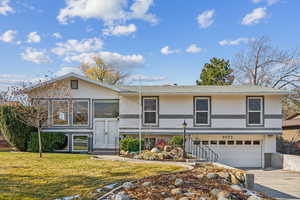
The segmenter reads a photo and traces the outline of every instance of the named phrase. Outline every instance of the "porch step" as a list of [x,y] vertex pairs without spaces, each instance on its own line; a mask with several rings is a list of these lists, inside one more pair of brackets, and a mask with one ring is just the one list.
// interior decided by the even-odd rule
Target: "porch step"
[[91,154],[96,155],[117,155],[119,153],[119,149],[113,149],[104,148],[100,149],[93,149],[93,152],[92,150]]

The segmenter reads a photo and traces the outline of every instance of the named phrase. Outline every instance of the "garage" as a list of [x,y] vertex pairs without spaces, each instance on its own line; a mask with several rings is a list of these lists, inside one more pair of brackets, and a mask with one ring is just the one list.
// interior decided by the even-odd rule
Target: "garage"
[[210,146],[209,147],[220,156],[218,162],[234,167],[263,167],[263,150],[262,145],[263,141],[263,137],[257,136],[229,136],[197,136],[193,137],[193,141],[196,141],[197,144]]

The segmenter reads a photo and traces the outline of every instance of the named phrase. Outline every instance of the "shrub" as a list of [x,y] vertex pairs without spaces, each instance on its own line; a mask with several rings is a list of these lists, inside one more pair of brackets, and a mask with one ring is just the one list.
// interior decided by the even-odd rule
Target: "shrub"
[[168,142],[168,144],[173,146],[177,146],[181,147],[183,144],[183,137],[181,136],[173,136]]
[[28,126],[21,122],[16,118],[15,111],[15,106],[3,105],[1,106],[0,107],[0,131],[9,144],[14,147],[18,150],[22,151],[26,151],[27,149],[27,142],[32,131],[35,131],[35,128],[31,127]]
[[[45,152],[54,152],[54,150],[57,150],[62,149],[67,146],[67,136],[66,136],[62,133],[41,133],[42,145],[42,151]],[[38,133],[36,132],[34,132],[30,134],[30,138],[28,142],[28,151],[33,152],[37,152],[39,151],[38,138]]]
[[[131,137],[126,137],[120,141],[120,146],[121,150],[130,152],[135,152],[139,151],[139,139]],[[144,149],[144,142],[142,139],[142,149]]]

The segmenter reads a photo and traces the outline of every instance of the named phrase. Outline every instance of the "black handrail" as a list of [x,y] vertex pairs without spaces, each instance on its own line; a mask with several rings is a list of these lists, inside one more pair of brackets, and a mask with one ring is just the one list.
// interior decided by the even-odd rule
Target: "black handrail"
[[195,143],[196,142],[190,139],[189,138],[188,144],[186,150],[193,156],[198,160],[204,160],[210,162],[217,162],[219,158],[219,155],[214,151],[207,145],[202,145]]

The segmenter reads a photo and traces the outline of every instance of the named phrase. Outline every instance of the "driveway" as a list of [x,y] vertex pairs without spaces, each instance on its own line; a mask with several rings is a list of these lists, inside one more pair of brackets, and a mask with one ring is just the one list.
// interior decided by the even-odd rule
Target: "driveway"
[[266,194],[271,197],[281,199],[287,200],[291,200],[300,199],[300,173],[282,170],[274,169],[256,169],[254,170],[247,170],[249,174],[250,173],[255,175],[255,181],[254,190],[265,193]]

